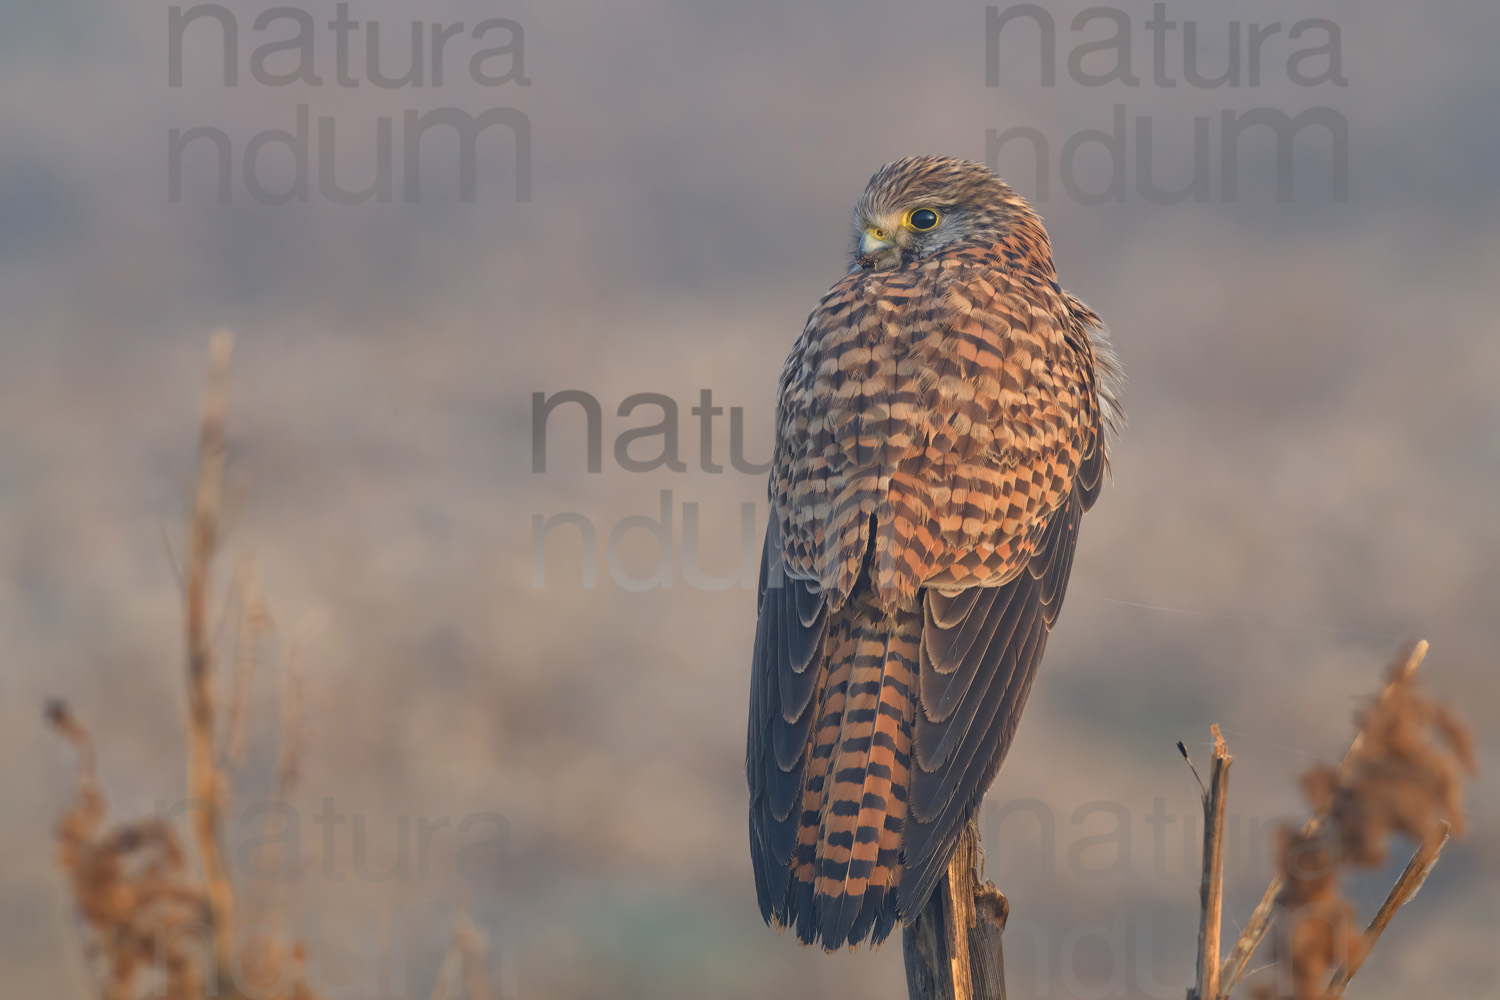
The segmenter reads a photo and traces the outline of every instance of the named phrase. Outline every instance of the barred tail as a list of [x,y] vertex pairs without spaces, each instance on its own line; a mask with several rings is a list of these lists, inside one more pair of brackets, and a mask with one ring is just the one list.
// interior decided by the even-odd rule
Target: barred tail
[[896,893],[900,875],[901,832],[907,806],[915,680],[918,670],[922,617],[918,610],[882,611],[868,590],[852,597],[833,623],[828,645],[827,680],[812,733],[793,868],[791,915],[800,940],[834,950],[869,939],[877,944],[889,934],[897,919]]

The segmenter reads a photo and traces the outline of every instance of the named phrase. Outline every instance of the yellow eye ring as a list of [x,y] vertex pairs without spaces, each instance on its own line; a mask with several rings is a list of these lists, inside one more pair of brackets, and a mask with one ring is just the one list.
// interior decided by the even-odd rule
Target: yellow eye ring
[[909,211],[903,219],[903,226],[915,232],[924,232],[929,231],[937,226],[942,219],[937,212],[928,208],[919,208]]

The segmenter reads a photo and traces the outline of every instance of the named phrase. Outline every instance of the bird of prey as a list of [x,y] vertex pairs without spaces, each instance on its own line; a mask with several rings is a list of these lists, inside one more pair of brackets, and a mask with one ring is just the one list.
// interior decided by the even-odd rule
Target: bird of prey
[[899,160],[875,172],[855,210],[852,269],[818,303],[786,361],[779,385],[769,523],[761,566],[747,746],[751,853],[763,918],[831,951],[885,939],[897,922],[914,919],[946,869],[957,842],[1008,750],[1067,584],[1082,513],[1093,505],[1108,469],[1108,446],[1119,420],[1120,369],[1099,316],[1057,284],[1048,235],[1033,207],[982,163],[925,155]]

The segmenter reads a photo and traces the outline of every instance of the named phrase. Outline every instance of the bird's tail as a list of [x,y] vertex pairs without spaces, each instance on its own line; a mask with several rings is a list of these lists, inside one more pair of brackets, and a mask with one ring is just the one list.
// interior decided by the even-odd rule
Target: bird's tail
[[800,941],[821,944],[830,951],[869,939],[879,944],[896,923],[896,892],[900,874],[901,833],[908,798],[911,739],[922,620],[919,610],[881,610],[868,588],[851,597],[829,638],[827,679],[811,741],[793,869],[790,916]]

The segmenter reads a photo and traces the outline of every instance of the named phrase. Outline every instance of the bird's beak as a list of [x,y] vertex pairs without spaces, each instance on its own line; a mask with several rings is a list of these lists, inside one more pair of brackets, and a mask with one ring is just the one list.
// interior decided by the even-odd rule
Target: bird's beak
[[859,253],[865,256],[873,256],[885,250],[889,250],[896,245],[887,239],[885,232],[872,227],[864,230],[864,235],[859,236]]
[[893,248],[894,244],[886,238],[887,234],[878,229],[872,227],[865,230],[860,240],[860,254],[867,257],[872,257],[882,252]]

